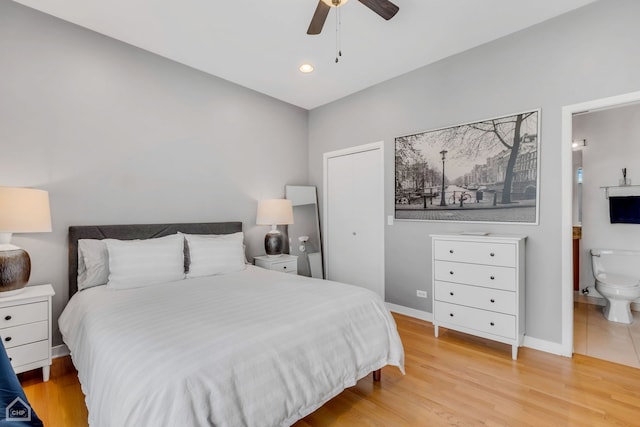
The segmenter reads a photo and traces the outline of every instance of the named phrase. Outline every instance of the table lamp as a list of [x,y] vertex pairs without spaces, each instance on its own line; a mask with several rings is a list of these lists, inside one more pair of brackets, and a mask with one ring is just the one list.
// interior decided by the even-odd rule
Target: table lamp
[[271,225],[272,229],[265,235],[265,250],[267,255],[273,257],[281,256],[284,246],[284,241],[282,233],[276,229],[277,225],[293,224],[293,212],[291,200],[281,199],[270,199],[268,200],[263,200],[258,203],[257,217],[256,221],[257,225]]
[[31,264],[30,257],[26,251],[14,245],[10,244],[12,233],[52,232],[51,224],[48,191],[26,188],[0,187],[0,298],[12,295],[21,292],[28,282],[30,276]]

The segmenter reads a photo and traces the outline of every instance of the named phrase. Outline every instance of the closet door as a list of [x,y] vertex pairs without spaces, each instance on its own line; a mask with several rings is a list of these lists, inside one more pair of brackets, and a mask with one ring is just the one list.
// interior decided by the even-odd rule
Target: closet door
[[326,270],[328,279],[364,287],[376,292],[384,299],[384,180],[383,143],[376,143],[324,154],[324,209],[325,251]]

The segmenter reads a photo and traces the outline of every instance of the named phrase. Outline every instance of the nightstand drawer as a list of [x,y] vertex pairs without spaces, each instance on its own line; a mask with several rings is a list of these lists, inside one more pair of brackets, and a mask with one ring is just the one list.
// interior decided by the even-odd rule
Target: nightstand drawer
[[39,341],[48,339],[48,323],[46,320],[40,322],[30,323],[13,327],[2,329],[0,333],[1,338],[4,345],[7,349]]
[[51,360],[51,301],[55,292],[50,284],[25,287],[22,291],[16,294],[0,298],[0,342],[5,347],[15,372],[19,373],[35,369],[42,369],[43,381],[49,381]]
[[12,327],[24,324],[47,320],[48,316],[48,303],[44,301],[35,303],[16,305],[0,308],[0,328]]
[[272,263],[271,268],[271,270],[276,271],[287,273],[297,273],[297,260],[288,260],[290,261],[282,262],[278,262]]
[[43,360],[48,360],[50,356],[49,340],[45,340],[33,343],[7,349],[7,353],[14,368],[31,363]]
[[297,268],[298,258],[299,257],[287,254],[283,254],[282,256],[277,257],[259,256],[254,258],[255,265],[259,267],[274,271],[293,274],[297,274]]

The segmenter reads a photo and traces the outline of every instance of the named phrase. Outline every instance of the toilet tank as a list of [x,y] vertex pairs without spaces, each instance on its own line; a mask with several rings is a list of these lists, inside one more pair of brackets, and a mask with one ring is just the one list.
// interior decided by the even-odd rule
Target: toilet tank
[[591,253],[593,272],[594,276],[601,273],[608,274],[614,274],[623,276],[632,277],[640,279],[640,250],[597,249],[591,249]]

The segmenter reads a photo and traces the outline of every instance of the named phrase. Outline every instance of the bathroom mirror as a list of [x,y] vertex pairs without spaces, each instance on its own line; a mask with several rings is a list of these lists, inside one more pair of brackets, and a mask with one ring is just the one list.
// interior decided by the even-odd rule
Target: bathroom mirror
[[288,234],[290,242],[290,254],[298,256],[298,274],[310,277],[319,278],[324,278],[321,239],[319,216],[316,187],[314,186],[305,186],[285,185],[285,195],[286,199],[291,200],[293,208],[294,224],[288,225]]

